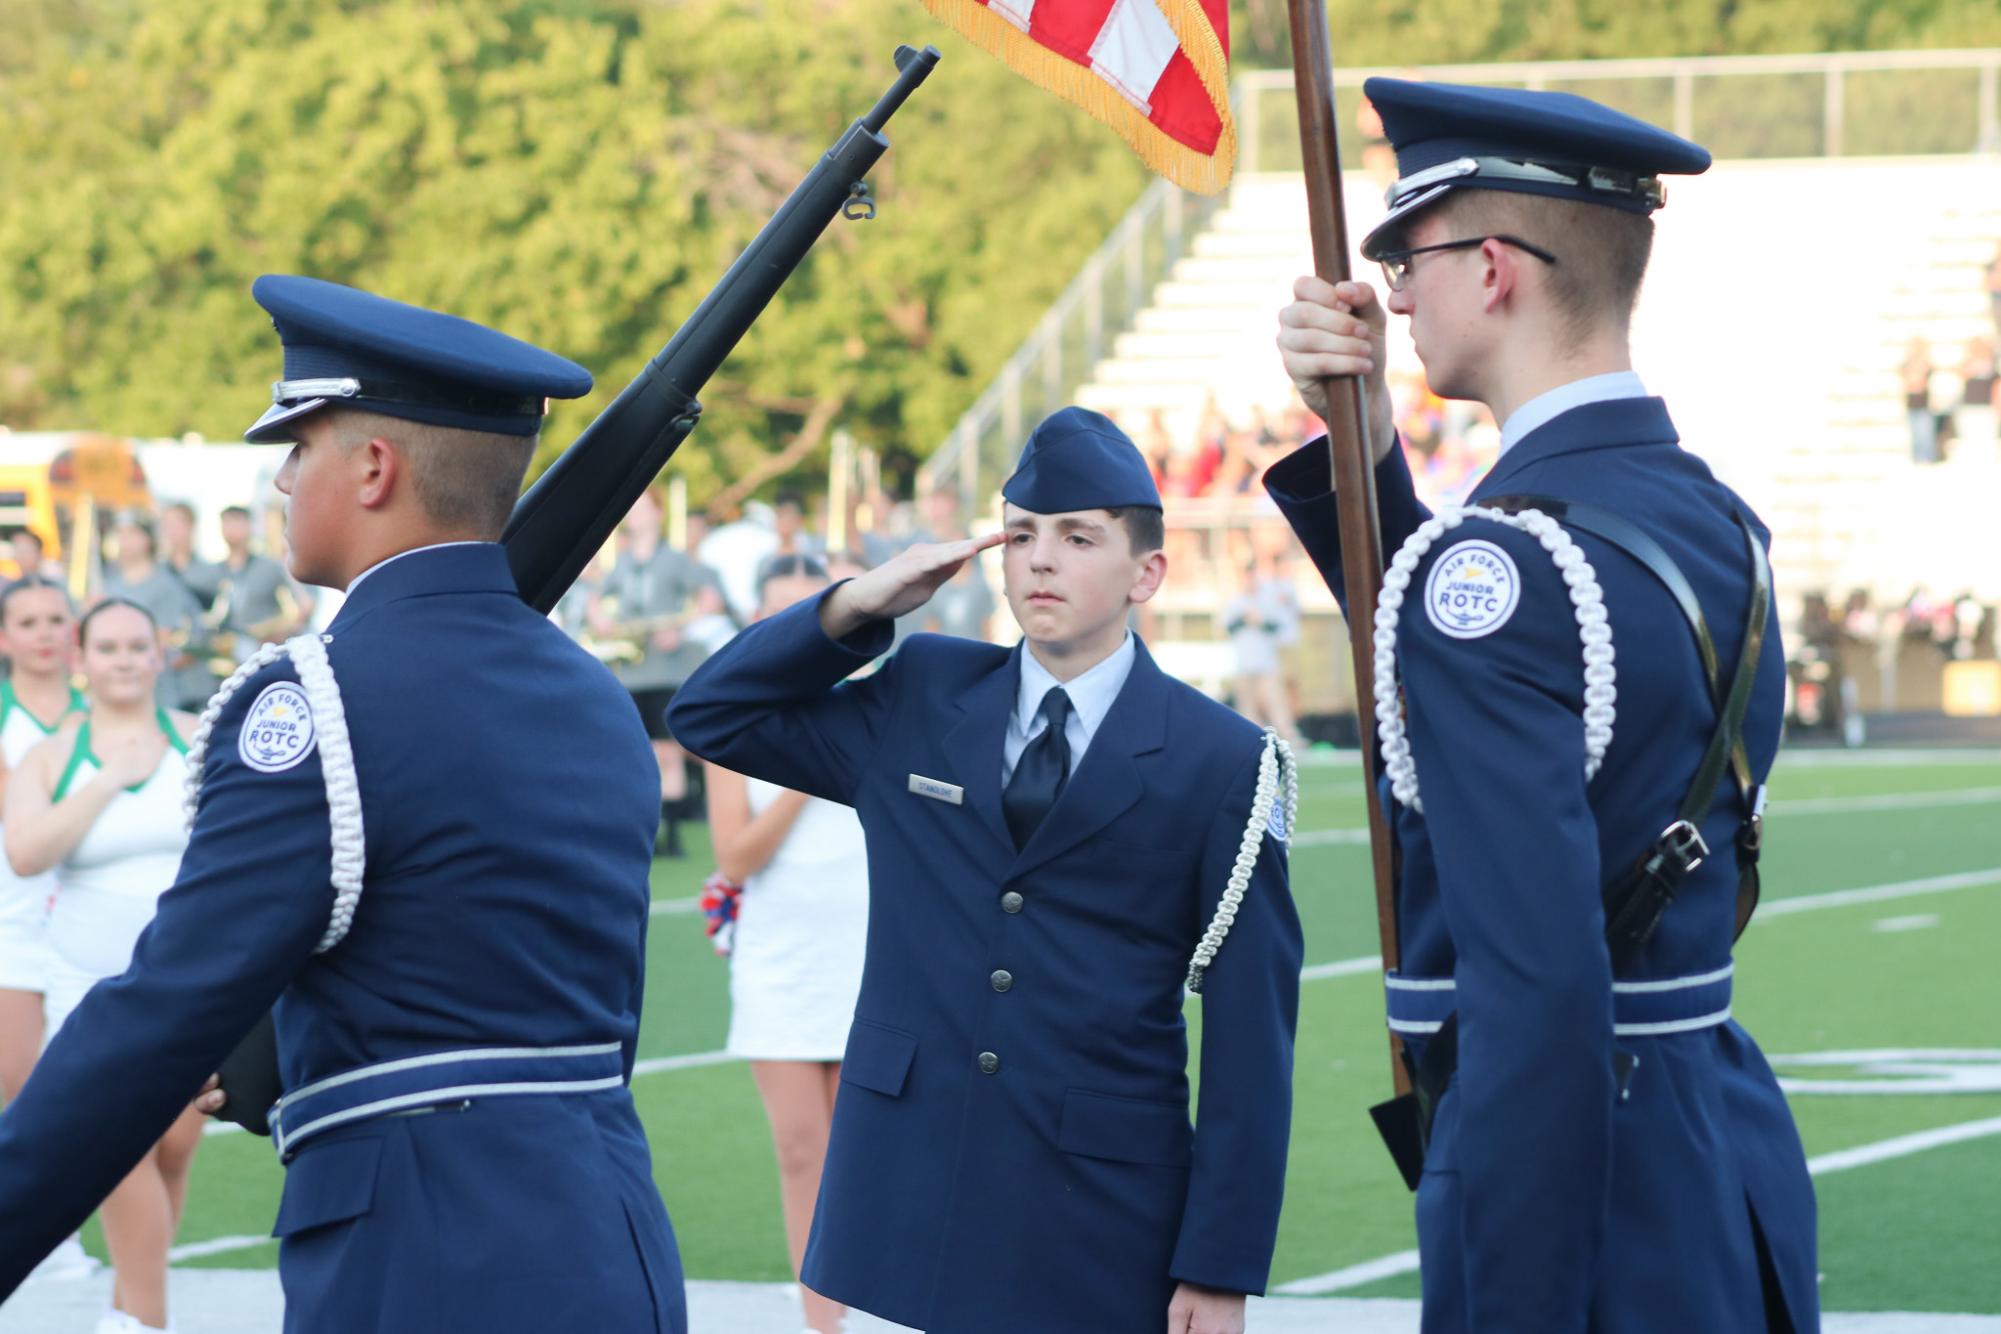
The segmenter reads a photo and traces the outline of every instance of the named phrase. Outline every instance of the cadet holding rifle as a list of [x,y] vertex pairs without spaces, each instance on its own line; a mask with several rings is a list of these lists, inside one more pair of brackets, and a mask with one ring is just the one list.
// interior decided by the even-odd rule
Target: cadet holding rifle
[[[1375,697],[1387,803],[1400,853],[1398,970],[1385,980],[1390,1025],[1404,1040],[1416,1097],[1391,1106],[1385,1128],[1416,1191],[1427,1333],[1803,1334],[1818,1329],[1813,1194],[1798,1136],[1775,1078],[1750,1037],[1730,1019],[1731,943],[1754,907],[1763,783],[1778,744],[1784,677],[1761,524],[1679,441],[1665,406],[1633,374],[1627,335],[1667,174],[1704,171],[1710,155],[1698,146],[1573,95],[1370,79],[1366,88],[1399,158],[1389,214],[1362,245],[1385,269],[1388,311],[1405,316],[1434,391],[1487,404],[1503,427],[1502,457],[1463,510],[1431,514],[1419,503],[1394,429],[1384,363],[1385,310],[1368,284],[1301,279],[1280,318],[1281,358],[1312,409],[1327,417],[1323,377],[1361,376],[1385,550],[1394,553],[1375,620]],[[1314,441],[1272,469],[1265,482],[1337,596],[1346,598],[1325,442]]]

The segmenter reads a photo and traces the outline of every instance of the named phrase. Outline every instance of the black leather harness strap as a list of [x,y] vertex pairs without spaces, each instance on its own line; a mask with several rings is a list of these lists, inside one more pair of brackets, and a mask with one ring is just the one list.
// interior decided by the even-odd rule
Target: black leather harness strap
[[1700,832],[1726,768],[1734,780],[1742,810],[1735,849],[1740,870],[1735,929],[1740,936],[1755,911],[1760,891],[1757,863],[1762,841],[1763,787],[1754,780],[1742,731],[1762,651],[1772,592],[1770,568],[1762,545],[1740,512],[1732,516],[1745,542],[1753,579],[1740,655],[1730,681],[1723,681],[1716,645],[1699,602],[1680,569],[1650,536],[1625,518],[1598,507],[1544,496],[1510,495],[1481,502],[1511,513],[1534,508],[1572,529],[1595,536],[1636,561],[1664,587],[1680,608],[1694,636],[1717,715],[1715,730],[1675,819],[1631,869],[1606,888],[1607,936],[1615,970],[1633,961],[1651,937],[1682,879],[1710,854]]

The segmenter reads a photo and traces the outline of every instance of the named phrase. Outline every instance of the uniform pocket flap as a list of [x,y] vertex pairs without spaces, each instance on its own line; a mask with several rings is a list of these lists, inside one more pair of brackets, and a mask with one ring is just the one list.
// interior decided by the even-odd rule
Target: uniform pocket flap
[[1065,1096],[1057,1147],[1064,1152],[1116,1161],[1177,1167],[1187,1166],[1192,1153],[1193,1132],[1185,1104],[1135,1099],[1071,1090]]
[[372,1209],[383,1139],[377,1135],[307,1145],[287,1167],[281,1202],[272,1232],[273,1237],[286,1237],[305,1230],[362,1216]]
[[900,1096],[913,1060],[917,1042],[912,1035],[871,1021],[856,1019],[852,1025],[841,1070],[841,1080],[892,1097]]

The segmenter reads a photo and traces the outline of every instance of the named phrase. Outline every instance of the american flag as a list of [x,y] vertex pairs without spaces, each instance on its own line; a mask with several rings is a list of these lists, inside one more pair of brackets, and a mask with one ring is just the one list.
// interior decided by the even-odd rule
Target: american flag
[[1150,168],[1189,190],[1217,194],[1230,181],[1237,137],[1229,106],[1227,0],[923,0],[933,14],[1037,84],[1078,105],[1119,132]]

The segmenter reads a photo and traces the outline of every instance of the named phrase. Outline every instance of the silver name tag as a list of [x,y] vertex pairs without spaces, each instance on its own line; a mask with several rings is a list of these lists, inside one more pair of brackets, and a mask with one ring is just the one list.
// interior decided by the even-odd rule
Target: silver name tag
[[953,805],[961,805],[963,800],[963,790],[960,786],[912,773],[908,781],[908,791],[914,794],[946,802]]

